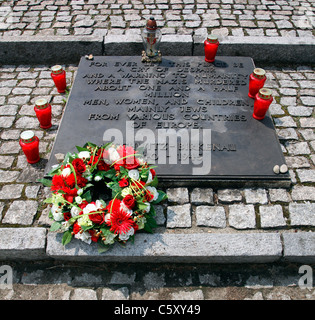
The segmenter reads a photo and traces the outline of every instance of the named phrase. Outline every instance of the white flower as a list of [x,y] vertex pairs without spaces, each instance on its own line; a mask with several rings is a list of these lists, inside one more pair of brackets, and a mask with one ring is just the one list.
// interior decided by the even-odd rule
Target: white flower
[[148,184],[153,181],[153,179],[151,171],[149,169],[149,173],[148,178],[146,183]]
[[90,158],[90,152],[88,151],[81,151],[80,153],[79,151],[78,157],[82,159],[86,159]]
[[104,208],[101,201],[100,200],[96,200],[95,204],[97,209],[99,210],[100,209]]
[[81,209],[76,207],[72,207],[70,211],[72,217],[74,217],[78,215],[79,215],[79,214],[81,210]]
[[62,174],[63,177],[65,177],[69,176],[71,172],[71,168],[69,167],[65,168],[64,168],[61,174]]
[[108,233],[105,238],[104,243],[105,244],[113,244],[115,242],[114,239],[116,236],[116,234],[112,233]]
[[83,194],[83,189],[81,188],[77,191],[77,195],[80,196]]
[[102,177],[100,176],[95,176],[94,180],[97,181],[103,180],[102,179]]
[[78,197],[75,197],[75,201],[79,204],[81,204],[83,200],[80,196],[76,196]]
[[91,244],[91,234],[90,236],[89,232],[86,231],[81,233],[79,232],[73,236],[75,237],[75,238],[83,241],[84,242],[89,243],[87,244]]
[[147,190],[152,194],[153,194],[153,199],[150,201],[154,201],[157,200],[157,199],[159,195],[159,194],[156,188],[151,186],[146,187]]
[[137,169],[133,169],[129,171],[128,174],[129,177],[134,180],[138,180],[139,178],[139,171]]
[[133,214],[133,210],[126,207],[126,205],[122,202],[124,201],[121,201],[120,208],[122,210],[130,216]]
[[64,220],[64,216],[61,210],[61,208],[56,207],[58,206],[53,205],[51,209],[51,212],[55,221],[62,221]]
[[111,216],[108,212],[105,216],[105,222],[108,223],[110,222],[110,218]]
[[128,194],[132,194],[132,189],[128,187],[124,188],[121,192],[121,194],[123,198],[127,196]]
[[120,159],[120,156],[116,149],[113,147],[111,147],[107,150],[109,154],[109,160],[112,162],[114,162]]
[[144,213],[148,213],[150,210],[150,203],[148,202],[143,203],[147,205],[147,206],[143,211]]
[[83,210],[83,214],[85,214],[95,211],[97,211],[97,208],[95,204],[90,203],[90,204],[87,205]]
[[77,219],[77,221],[79,225],[84,227],[91,226],[93,225],[91,224],[93,224],[91,220],[90,220],[88,215],[83,215],[83,216]]
[[123,241],[124,241],[128,240],[130,236],[134,235],[134,228],[131,227],[131,228],[128,232],[119,234],[119,239]]
[[64,231],[62,232],[69,230],[70,224],[68,221],[65,221],[61,223],[61,231]]

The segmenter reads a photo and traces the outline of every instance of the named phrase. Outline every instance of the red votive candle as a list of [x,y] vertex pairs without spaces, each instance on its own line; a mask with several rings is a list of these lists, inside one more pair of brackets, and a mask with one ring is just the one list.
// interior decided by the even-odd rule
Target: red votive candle
[[218,37],[214,35],[209,35],[207,39],[204,42],[205,61],[208,62],[214,62],[215,58],[218,48],[219,44]]
[[258,120],[260,120],[264,119],[266,113],[269,107],[273,100],[273,98],[271,95],[271,90],[266,88],[261,88],[257,94],[256,93],[254,104],[253,117]]
[[37,136],[35,136],[34,132],[29,130],[21,133],[19,143],[27,159],[27,162],[32,164],[36,163],[40,160],[39,153],[39,140]]
[[64,93],[66,89],[66,75],[65,70],[62,69],[62,66],[58,65],[56,65],[51,68],[51,76],[59,93]]
[[35,101],[35,105],[34,109],[37,117],[40,123],[40,127],[44,129],[47,129],[51,127],[52,126],[51,119],[51,106],[47,101],[46,99],[39,99]]
[[252,74],[250,74],[249,79],[249,91],[248,96],[251,98],[255,98],[256,94],[258,93],[259,89],[263,88],[264,84],[266,80],[265,70],[260,68],[255,68]]

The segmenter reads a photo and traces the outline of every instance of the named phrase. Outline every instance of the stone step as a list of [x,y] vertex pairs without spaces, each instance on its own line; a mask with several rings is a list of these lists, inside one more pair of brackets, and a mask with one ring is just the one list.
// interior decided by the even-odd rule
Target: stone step
[[133,244],[129,243],[124,247],[116,245],[105,253],[98,253],[97,244],[90,245],[74,238],[65,248],[61,243],[62,234],[46,232],[46,228],[32,228],[0,228],[0,260],[44,260],[49,259],[73,261],[125,262],[163,263],[265,263],[280,261],[311,263],[315,263],[315,234],[311,232],[283,233],[272,232],[268,233],[249,232],[233,233],[158,233],[154,234],[138,233]]
[[[51,64],[78,63],[81,57],[91,53],[95,56],[102,55],[114,55],[118,56],[133,55],[140,55],[143,48],[142,41],[140,35],[137,34],[133,35],[120,35],[119,37],[115,35],[99,36],[28,36],[10,37],[0,38],[0,45],[1,49],[0,56],[0,63],[7,64]],[[313,62],[313,54],[315,47],[315,39],[311,38],[300,38],[270,37],[263,36],[259,37],[250,36],[244,37],[228,36],[220,38],[220,43],[218,55],[229,56],[249,56],[253,58],[255,62],[264,63],[262,62],[274,63],[278,62],[285,63],[296,63],[305,64]],[[204,54],[203,43],[207,35],[198,36],[184,35],[163,35],[161,43],[161,51],[163,56],[172,55],[187,56]]]

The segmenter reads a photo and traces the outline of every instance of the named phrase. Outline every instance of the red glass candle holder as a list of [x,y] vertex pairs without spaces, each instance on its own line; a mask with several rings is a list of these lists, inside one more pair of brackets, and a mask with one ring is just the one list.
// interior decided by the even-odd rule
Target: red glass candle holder
[[64,93],[66,89],[66,73],[59,64],[51,68],[51,76],[59,93]]
[[51,106],[47,101],[46,99],[39,99],[35,101],[35,105],[34,109],[37,117],[40,123],[40,127],[44,129],[47,129],[51,127],[52,126],[51,119]]
[[210,35],[204,42],[205,61],[208,62],[214,62],[215,58],[218,48],[219,44],[218,37],[214,35]]
[[19,143],[26,157],[27,161],[27,162],[32,164],[36,163],[40,160],[39,151],[39,140],[37,136],[36,137],[33,131],[25,131],[21,133]]
[[269,107],[273,100],[273,98],[271,95],[271,90],[266,88],[261,88],[257,94],[256,93],[254,104],[253,117],[258,120],[260,120],[264,119],[266,113]]
[[256,68],[252,71],[254,72],[249,76],[249,91],[248,95],[250,98],[254,98],[261,88],[263,88],[264,84],[266,80],[265,70],[260,68]]

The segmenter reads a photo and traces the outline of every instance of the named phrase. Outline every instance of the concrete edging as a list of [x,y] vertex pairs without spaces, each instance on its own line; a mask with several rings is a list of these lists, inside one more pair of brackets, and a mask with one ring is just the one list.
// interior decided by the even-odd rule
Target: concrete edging
[[[102,55],[115,55],[119,56],[138,55],[140,56],[143,49],[142,42],[140,35],[136,34],[132,35],[83,36],[50,36],[46,37],[38,36],[22,36],[14,38],[0,38],[0,64],[26,64],[30,65],[41,64],[62,64],[79,63],[80,57],[91,53],[95,56]],[[311,38],[249,37],[230,37],[221,37],[218,55],[229,56],[251,56],[256,62],[273,63],[310,64],[314,63],[313,54],[315,50],[315,40]],[[203,44],[206,35],[190,36],[192,35],[163,35],[161,43],[161,51],[164,56],[173,55],[185,56],[196,55],[204,55]]]
[[315,236],[312,232],[282,233],[283,241],[280,233],[273,232],[267,233],[205,233],[153,234],[139,233],[135,239],[135,244],[128,243],[125,248],[117,245],[106,252],[99,255],[96,244],[89,245],[79,240],[75,239],[65,247],[61,244],[62,234],[47,232],[46,228],[38,227],[30,227],[26,228],[0,228],[0,260],[46,260],[50,259],[76,261],[125,262],[166,263],[268,263],[282,260],[291,262],[308,263],[315,263]]

